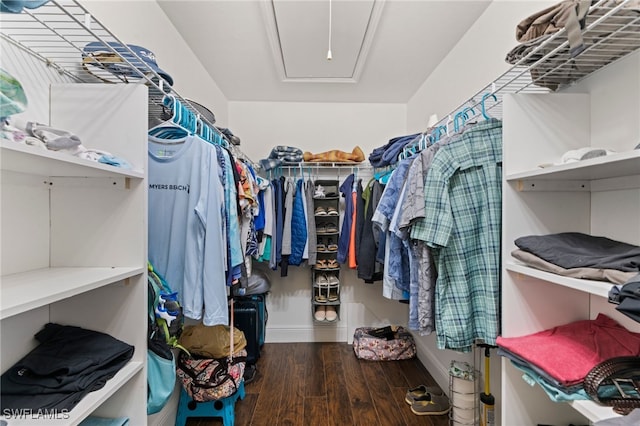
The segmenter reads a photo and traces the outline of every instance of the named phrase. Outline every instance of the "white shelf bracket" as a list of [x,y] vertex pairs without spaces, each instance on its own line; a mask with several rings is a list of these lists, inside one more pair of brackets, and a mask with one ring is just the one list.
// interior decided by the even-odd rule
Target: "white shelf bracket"
[[561,180],[557,181],[551,180],[518,180],[516,188],[519,192],[537,191],[552,192],[588,192],[591,190],[589,181],[583,180]]

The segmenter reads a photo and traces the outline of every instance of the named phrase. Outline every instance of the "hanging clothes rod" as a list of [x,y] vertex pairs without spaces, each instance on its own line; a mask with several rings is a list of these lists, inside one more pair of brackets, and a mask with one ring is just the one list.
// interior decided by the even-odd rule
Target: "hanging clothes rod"
[[357,168],[360,170],[374,169],[371,164],[352,163],[346,162],[299,162],[301,163],[289,164],[284,164],[278,167],[287,169],[292,168],[298,168],[302,167],[309,168],[349,168]]

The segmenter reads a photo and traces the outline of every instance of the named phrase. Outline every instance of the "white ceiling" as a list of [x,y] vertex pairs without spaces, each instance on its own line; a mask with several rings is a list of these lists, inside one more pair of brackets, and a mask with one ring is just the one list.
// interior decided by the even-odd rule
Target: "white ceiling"
[[[492,0],[445,1],[421,0],[158,0],[159,5],[202,63],[229,101],[268,101],[406,103],[430,74],[487,7]],[[331,7],[331,40],[332,60],[326,60],[329,41],[329,11]]]

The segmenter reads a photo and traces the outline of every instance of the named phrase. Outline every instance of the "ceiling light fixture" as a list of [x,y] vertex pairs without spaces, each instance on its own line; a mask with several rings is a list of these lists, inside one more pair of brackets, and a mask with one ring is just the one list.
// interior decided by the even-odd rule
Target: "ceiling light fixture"
[[329,40],[327,56],[327,60],[331,61],[332,57],[331,45],[332,37],[332,0],[329,0]]

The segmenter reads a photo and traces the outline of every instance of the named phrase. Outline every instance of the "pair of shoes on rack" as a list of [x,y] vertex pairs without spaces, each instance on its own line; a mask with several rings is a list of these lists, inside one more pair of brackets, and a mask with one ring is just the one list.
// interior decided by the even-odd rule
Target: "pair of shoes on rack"
[[314,318],[318,321],[323,321],[332,322],[337,319],[337,313],[334,306],[316,306],[314,314]]
[[325,244],[323,239],[318,239],[317,247],[317,251],[320,252],[334,252],[338,250],[338,245],[334,243],[332,238],[328,238],[327,244]]
[[316,233],[317,235],[330,234],[334,234],[338,233],[338,229],[336,224],[334,223],[329,223],[325,225],[321,225],[317,227],[316,228]]
[[334,207],[330,206],[326,208],[322,207],[323,206],[318,206],[315,210],[314,214],[316,215],[314,216],[338,216],[339,214],[337,210]]
[[443,415],[448,413],[451,409],[449,398],[444,394],[440,388],[436,387],[428,387],[424,385],[419,385],[419,386],[409,389],[405,396],[405,402],[411,406],[411,411],[417,415]]
[[339,291],[337,286],[333,287],[319,288],[317,289],[317,293],[314,298],[316,302],[321,303],[334,302],[339,299],[338,291]]
[[337,277],[333,274],[319,274],[316,278],[316,284],[322,287],[331,286],[333,286],[339,284],[339,281]]
[[328,260],[324,259],[318,259],[315,265],[315,269],[317,270],[330,269],[338,269],[339,267],[337,260],[333,259]]

